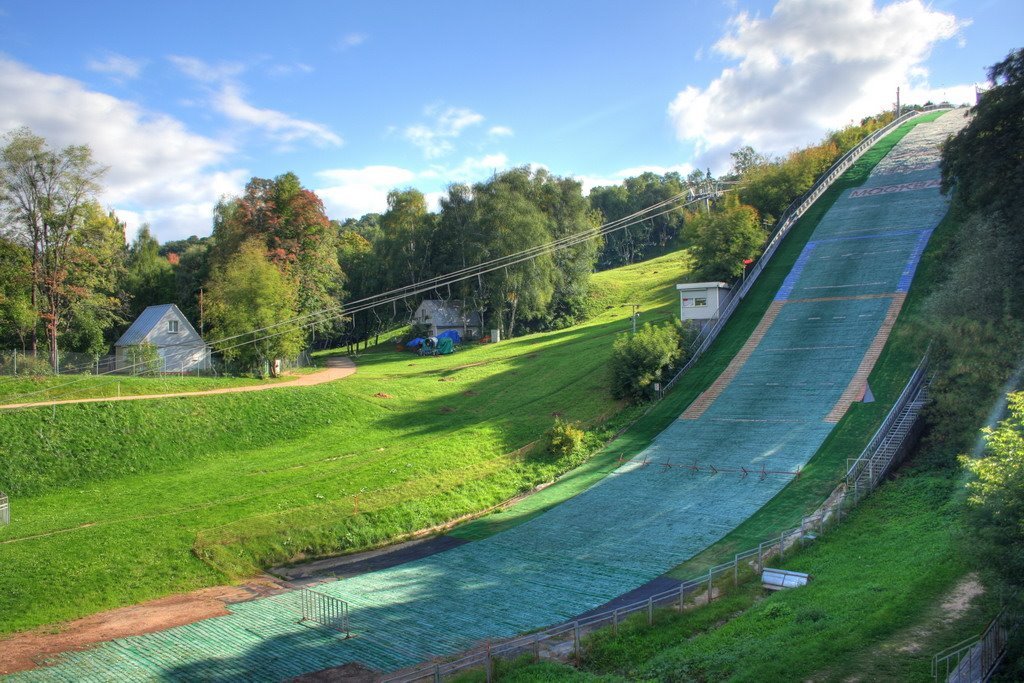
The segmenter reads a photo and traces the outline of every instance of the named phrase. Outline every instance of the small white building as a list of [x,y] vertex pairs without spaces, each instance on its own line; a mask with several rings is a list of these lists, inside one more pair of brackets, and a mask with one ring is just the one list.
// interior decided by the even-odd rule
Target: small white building
[[430,335],[435,336],[449,330],[457,330],[462,337],[475,338],[480,336],[482,327],[479,313],[475,311],[467,311],[462,300],[423,300],[414,313],[412,323],[430,325]]
[[163,362],[159,372],[185,372],[210,369],[211,365],[210,349],[177,306],[173,304],[148,306],[115,343],[115,369],[131,372],[132,358],[131,347],[146,343],[153,344]]
[[692,320],[701,328],[713,323],[719,318],[719,310],[728,303],[731,296],[731,288],[725,282],[703,282],[697,283],[676,284],[680,297],[680,320],[685,321]]

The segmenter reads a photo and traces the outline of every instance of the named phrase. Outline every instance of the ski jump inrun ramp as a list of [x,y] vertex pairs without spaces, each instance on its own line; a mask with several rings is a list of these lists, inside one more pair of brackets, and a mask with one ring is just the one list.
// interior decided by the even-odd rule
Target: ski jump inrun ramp
[[719,379],[642,453],[587,491],[516,528],[411,563],[318,586],[315,590],[350,603],[353,638],[345,640],[329,630],[300,624],[298,591],[231,606],[231,614],[156,633],[108,642],[92,650],[62,655],[54,665],[13,676],[17,680],[277,680],[353,661],[381,670],[392,670],[572,618],[641,585],[706,548],[753,514],[788,483],[789,477],[740,477],[732,473],[688,475],[683,468],[641,467],[642,462],[710,463],[728,469],[795,471],[810,459],[852,402],[861,399],[867,377],[898,314],[929,236],[947,211],[947,202],[939,195],[938,144],[965,122],[962,109],[917,125],[880,161],[863,186],[845,191],[820,222],[754,334]]

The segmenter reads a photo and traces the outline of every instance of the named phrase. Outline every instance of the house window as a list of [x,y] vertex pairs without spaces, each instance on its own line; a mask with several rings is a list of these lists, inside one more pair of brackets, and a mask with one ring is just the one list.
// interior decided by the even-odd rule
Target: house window
[[178,333],[179,329],[179,321],[175,320],[168,320],[168,332],[173,334]]
[[707,306],[707,297],[695,297],[694,302],[694,307],[703,307]]

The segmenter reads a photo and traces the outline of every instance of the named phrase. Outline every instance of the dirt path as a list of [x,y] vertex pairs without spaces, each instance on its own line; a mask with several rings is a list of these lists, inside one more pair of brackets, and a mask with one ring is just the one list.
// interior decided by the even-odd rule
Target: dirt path
[[282,592],[286,588],[268,577],[237,586],[226,586],[203,589],[189,593],[173,595],[137,605],[107,611],[60,625],[56,629],[50,626],[0,639],[0,676],[34,668],[44,659],[66,651],[85,649],[98,643],[128,636],[155,632],[209,618],[228,614],[228,605]]
[[333,381],[347,377],[357,372],[353,361],[347,357],[327,357],[325,368],[312,373],[281,382],[199,391],[98,398],[72,399],[0,405],[0,410],[83,403],[142,400],[178,397],[205,396],[207,395],[259,391],[288,387],[311,386]]

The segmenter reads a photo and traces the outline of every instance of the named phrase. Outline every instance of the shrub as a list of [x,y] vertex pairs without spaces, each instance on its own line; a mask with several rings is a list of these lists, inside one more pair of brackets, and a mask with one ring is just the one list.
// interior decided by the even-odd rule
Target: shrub
[[611,390],[614,398],[628,398],[631,402],[639,403],[649,399],[653,383],[667,376],[669,371],[686,359],[685,347],[691,335],[690,328],[683,326],[678,320],[662,325],[645,324],[634,334],[624,333],[615,340],[609,364],[611,375]]
[[163,360],[156,346],[148,342],[143,342],[126,348],[126,359],[129,372],[134,375],[155,375],[163,369]]
[[547,433],[548,452],[557,458],[570,457],[580,452],[583,446],[586,435],[585,431],[579,427],[578,423],[571,422],[556,418],[555,423]]

